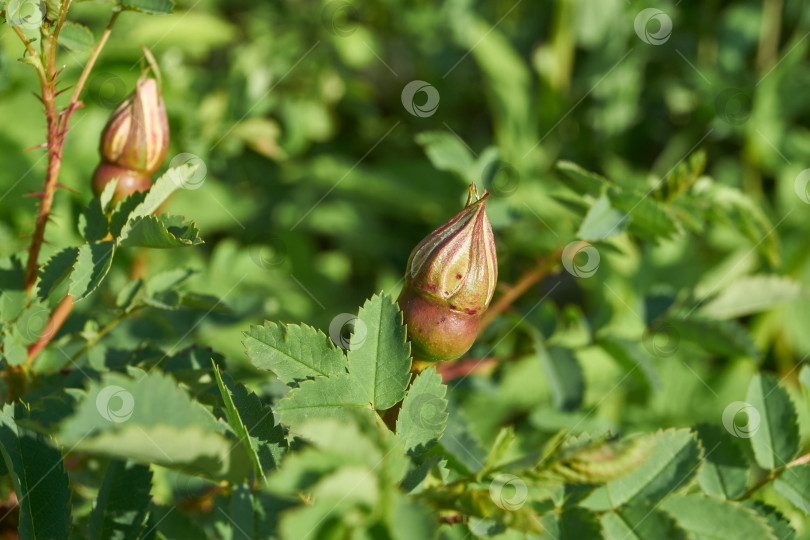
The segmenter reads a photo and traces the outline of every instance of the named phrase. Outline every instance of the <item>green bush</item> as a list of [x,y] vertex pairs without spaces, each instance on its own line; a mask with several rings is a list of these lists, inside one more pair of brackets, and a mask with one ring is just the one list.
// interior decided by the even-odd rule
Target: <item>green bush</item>
[[[609,538],[810,538],[810,318],[806,288],[810,280],[808,47],[810,13],[799,0],[636,3],[608,0],[537,2],[279,2],[159,0],[0,0],[0,396],[0,530],[24,538],[281,538]],[[472,348],[458,360],[427,364],[413,352],[397,299],[413,246],[463,208],[470,183],[490,193],[486,206],[498,252],[498,285]],[[124,173],[93,196],[93,175],[100,161],[114,162],[101,142],[107,120],[145,76],[156,77],[172,131],[169,148],[149,148],[150,156],[169,154],[146,191],[116,192]],[[129,142],[139,149],[156,143],[152,134]],[[129,133],[153,124],[132,121]]]

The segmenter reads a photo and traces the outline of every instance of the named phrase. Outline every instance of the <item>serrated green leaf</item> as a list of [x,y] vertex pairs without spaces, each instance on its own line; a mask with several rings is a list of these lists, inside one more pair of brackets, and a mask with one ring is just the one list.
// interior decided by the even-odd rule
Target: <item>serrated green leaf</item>
[[154,371],[147,373],[131,367],[132,377],[112,372],[106,374],[98,381],[90,382],[85,397],[76,405],[76,412],[62,423],[58,437],[63,443],[79,450],[119,458],[128,458],[143,464],[152,463],[206,477],[239,481],[248,476],[250,461],[244,450],[225,435],[226,427],[218,422],[206,408],[196,402],[169,376]]
[[283,382],[289,385],[308,378],[322,376],[330,377],[346,372],[346,360],[341,350],[335,348],[331,341],[323,333],[306,325],[281,325],[266,320],[263,326],[253,326],[244,333],[245,338],[243,342],[248,356],[256,367],[274,372]]
[[79,217],[79,222],[78,227],[80,233],[85,240],[90,243],[97,242],[103,240],[109,232],[109,220],[102,206],[102,202],[100,198],[93,198]]
[[792,528],[790,522],[777,510],[773,507],[756,500],[749,499],[742,502],[742,505],[755,511],[760,517],[764,518],[775,536],[780,540],[794,540],[797,534],[796,530]]
[[253,540],[254,522],[253,497],[250,487],[247,483],[242,483],[235,486],[234,487],[230,497],[228,514],[230,518],[228,524],[228,528],[232,533],[230,537],[234,540]]
[[90,540],[104,540],[114,538],[122,540],[134,540],[139,538],[148,514],[152,476],[149,466],[118,460],[112,460],[106,472],[102,485],[90,516],[88,534]]
[[178,167],[174,167],[166,171],[161,177],[157,179],[145,194],[134,194],[124,199],[116,208],[111,219],[110,233],[117,238],[118,243],[124,242],[136,224],[142,223],[136,218],[142,218],[154,213],[176,190],[181,188],[192,176],[200,165],[185,164]]
[[212,359],[213,368],[217,385],[223,400],[226,415],[228,423],[241,442],[252,462],[255,475],[263,481],[265,477],[263,468],[259,460],[257,449],[253,444],[247,428],[243,422],[230,394],[223,381],[219,369]]
[[58,252],[49,259],[42,268],[39,275],[39,280],[37,284],[37,293],[40,300],[45,301],[51,294],[56,289],[72,274],[79,254],[79,248],[69,247]]
[[187,280],[190,276],[194,274],[193,270],[186,268],[180,268],[169,270],[155,275],[147,281],[143,298],[143,302],[148,305],[159,309],[174,310],[180,307],[182,300],[182,295],[176,288]]
[[599,241],[622,233],[629,222],[627,214],[616,209],[611,204],[610,200],[607,196],[603,195],[593,202],[577,232],[576,237],[584,240],[595,241]]
[[707,424],[699,424],[696,429],[700,440],[707,455],[706,459],[701,468],[698,477],[699,484],[707,494],[728,499],[734,499],[746,492],[749,474],[749,467],[739,439],[731,436],[726,430],[719,426]]
[[787,392],[773,376],[755,373],[750,384],[745,401],[751,405],[759,416],[759,423],[758,428],[752,427],[751,443],[757,463],[762,467],[768,469],[783,466],[793,458],[798,450],[799,444],[799,437],[796,412]]
[[774,488],[789,500],[804,513],[810,515],[810,466],[806,465],[801,465],[788,468],[782,472],[780,476],[774,481]]
[[715,214],[725,219],[733,230],[741,232],[752,244],[768,262],[773,267],[778,267],[781,259],[779,237],[774,232],[774,225],[760,206],[747,195],[735,188],[715,183],[706,193],[714,207]]
[[606,540],[643,540],[652,539],[687,540],[687,533],[677,525],[673,518],[655,506],[645,505],[638,505],[623,508],[613,512],[607,512],[601,516],[601,522]]
[[588,194],[594,197],[598,197],[601,193],[604,186],[611,185],[611,182],[603,176],[586,170],[573,162],[563,160],[556,163],[556,168],[573,182],[566,184],[572,189],[577,192],[583,194]]
[[98,242],[100,243],[82,245],[79,250],[74,269],[70,276],[71,282],[69,292],[74,298],[74,302],[84,299],[92,293],[101,283],[108,273],[111,266],[116,246],[111,242]]
[[373,410],[365,392],[351,375],[344,373],[326,378],[322,377],[302,382],[299,387],[291,390],[287,397],[279,402],[276,409],[282,423],[288,426],[293,430],[297,425],[309,419],[322,418],[350,418],[349,409],[358,410],[373,415]]
[[65,21],[60,31],[58,38],[58,43],[63,46],[76,52],[82,52],[91,49],[95,43],[95,39],[90,29],[83,25],[69,21]]
[[647,436],[655,442],[655,449],[652,455],[639,467],[627,475],[610,481],[606,486],[608,498],[613,508],[632,503],[655,503],[675,491],[688,485],[695,476],[701,461],[702,452],[694,433],[687,429],[670,429]]
[[20,507],[18,531],[21,539],[25,540],[59,538],[67,538],[70,526],[70,502],[71,494],[61,452],[52,445],[49,437],[18,426],[17,421],[27,416],[27,410],[23,404],[6,404],[0,412],[0,448],[6,468],[9,472]]
[[[400,310],[392,299],[386,295],[378,294],[367,301],[359,311],[358,318],[355,322],[355,329],[348,356],[348,369],[358,383],[365,396],[365,401],[371,403],[375,409],[386,410],[403,399],[410,377],[411,360],[410,355],[410,346]],[[366,334],[361,344],[355,339],[361,330]]]
[[777,540],[765,520],[756,515],[753,511],[735,503],[698,495],[678,495],[666,499],[661,503],[661,508],[673,516],[681,528],[685,530],[696,540],[738,540],[742,538],[755,538],[765,540]]
[[699,308],[701,314],[710,318],[727,319],[740,317],[768,310],[774,306],[795,301],[801,299],[805,294],[801,284],[787,277],[774,275],[761,275],[757,276],[746,276],[732,283],[719,292],[717,296]]
[[119,246],[124,247],[171,248],[192,246],[204,243],[200,236],[200,232],[193,221],[186,222],[182,216],[162,215],[158,216],[151,215],[135,218],[128,223],[129,233],[120,241]]
[[448,416],[446,395],[447,386],[443,384],[441,375],[436,374],[435,367],[431,366],[424,370],[416,377],[408,390],[397,419],[396,432],[408,453],[413,454],[423,452],[431,447],[440,439],[445,428]]
[[235,406],[248,432],[251,443],[256,449],[260,463],[264,470],[274,469],[279,466],[281,459],[287,448],[287,443],[284,431],[280,424],[276,423],[272,408],[268,405],[263,404],[260,398],[254,393],[249,391],[243,384],[234,382],[226,373],[223,379],[231,394]]
[[[2,356],[10,366],[18,366],[23,364],[27,361],[28,353],[27,344],[21,341],[16,333],[12,333],[11,331],[4,331],[2,335],[3,354]],[[34,342],[36,338],[31,341]]]
[[149,14],[169,14],[173,12],[174,2],[171,0],[117,0],[119,5],[124,9],[136,11]]
[[416,142],[421,145],[435,169],[455,172],[466,182],[474,181],[478,178],[470,178],[474,161],[473,156],[461,140],[450,132],[432,131],[419,133],[416,137]]

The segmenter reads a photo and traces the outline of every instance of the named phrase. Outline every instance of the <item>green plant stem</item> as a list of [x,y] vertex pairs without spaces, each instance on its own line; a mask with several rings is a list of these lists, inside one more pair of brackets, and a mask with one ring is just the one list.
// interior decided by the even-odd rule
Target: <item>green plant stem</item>
[[127,317],[140,309],[140,306],[121,313],[114,318],[97,333],[94,337],[90,339],[70,358],[69,363],[73,363],[91,347],[95,345],[98,341],[118,324]]
[[788,463],[783,466],[772,469],[769,473],[757,482],[742,495],[734,499],[735,501],[739,501],[747,499],[754,493],[772,481],[778,478],[787,469],[805,464],[810,463],[810,452]]
[[526,292],[534,285],[553,272],[558,265],[559,257],[559,251],[554,253],[549,257],[541,260],[532,268],[528,271],[512,286],[484,313],[479,324],[479,334],[501,313],[510,307],[513,302]]

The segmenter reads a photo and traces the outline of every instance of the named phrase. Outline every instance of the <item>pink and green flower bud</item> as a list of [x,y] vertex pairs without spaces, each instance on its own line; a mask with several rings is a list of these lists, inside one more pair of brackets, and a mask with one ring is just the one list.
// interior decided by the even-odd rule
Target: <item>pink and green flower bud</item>
[[105,185],[114,178],[120,179],[114,196],[119,199],[135,191],[144,191],[150,187],[152,175],[159,169],[169,150],[169,125],[165,107],[156,80],[142,76],[137,82],[135,91],[115,109],[104,130],[100,147],[102,162],[94,173],[93,182],[94,193],[99,194]]
[[477,335],[479,320],[491,301],[497,281],[497,261],[493,232],[485,212],[486,192],[479,199],[475,185],[471,185],[467,207],[420,242],[411,253],[407,268],[404,288],[398,300],[406,324],[416,360],[432,362],[458,358],[469,350]]

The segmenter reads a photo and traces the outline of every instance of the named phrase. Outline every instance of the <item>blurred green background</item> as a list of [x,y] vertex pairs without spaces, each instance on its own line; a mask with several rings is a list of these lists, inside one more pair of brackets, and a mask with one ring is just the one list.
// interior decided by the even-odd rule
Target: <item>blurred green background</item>
[[[668,210],[679,218],[673,235],[617,234],[597,244],[601,262],[594,277],[579,280],[562,270],[528,291],[509,316],[498,319],[469,354],[473,357],[498,356],[504,361],[493,379],[470,377],[456,388],[483,441],[508,419],[545,432],[582,421],[581,428],[651,428],[718,419],[727,402],[743,398],[750,374],[760,367],[795,379],[794,367],[810,350],[810,310],[804,300],[737,317],[719,317],[752,338],[759,355],[741,355],[690,345],[683,328],[671,344],[674,354],[655,354],[649,325],[663,310],[688,309],[727,285],[755,274],[775,274],[810,283],[808,195],[800,180],[810,154],[810,11],[801,0],[760,0],[655,3],[617,0],[386,2],[240,1],[180,0],[172,16],[154,17],[124,12],[91,78],[67,139],[61,182],[75,191],[60,190],[47,236],[54,249],[79,242],[76,217],[91,197],[90,178],[99,159],[98,138],[110,111],[132,90],[140,70],[140,44],[152,49],[161,67],[172,138],[171,156],[193,154],[208,170],[203,183],[175,194],[166,210],[196,220],[206,242],[202,248],[148,252],[144,259],[148,274],[185,265],[197,271],[186,288],[218,298],[229,310],[146,311],[118,327],[104,343],[111,348],[149,341],[174,352],[193,342],[212,347],[247,376],[240,331],[264,319],[305,322],[327,331],[334,316],[352,311],[376,291],[398,294],[409,252],[422,237],[460,210],[472,179],[495,193],[487,207],[498,242],[501,291],[539,261],[577,239],[590,199],[559,196],[570,182],[553,167],[558,160],[570,160],[642,195],[655,188],[665,176],[702,148],[706,156],[705,180],[740,195],[700,207],[701,194]],[[22,151],[45,140],[33,69],[17,62],[23,47],[6,27],[0,35],[0,257],[25,249],[37,200],[24,196],[41,188],[45,162],[43,150]],[[525,345],[527,336],[509,329],[523,316],[576,353],[586,380],[584,406],[575,412],[552,409],[548,379]],[[119,256],[101,293],[79,305],[61,335],[79,332],[86,320],[109,321],[116,292],[128,281],[134,253]],[[630,340],[655,374],[650,395],[590,341],[599,335]],[[414,115],[403,105],[403,90],[410,81],[425,81],[439,94],[438,108]],[[71,7],[72,18],[100,32],[108,13],[90,2]],[[64,52],[65,80],[75,80],[88,55]],[[735,212],[728,220],[706,217],[724,209]],[[640,16],[644,8],[657,8],[665,18]],[[421,107],[429,96],[421,91],[410,103]],[[595,404],[600,413],[584,415]]]

